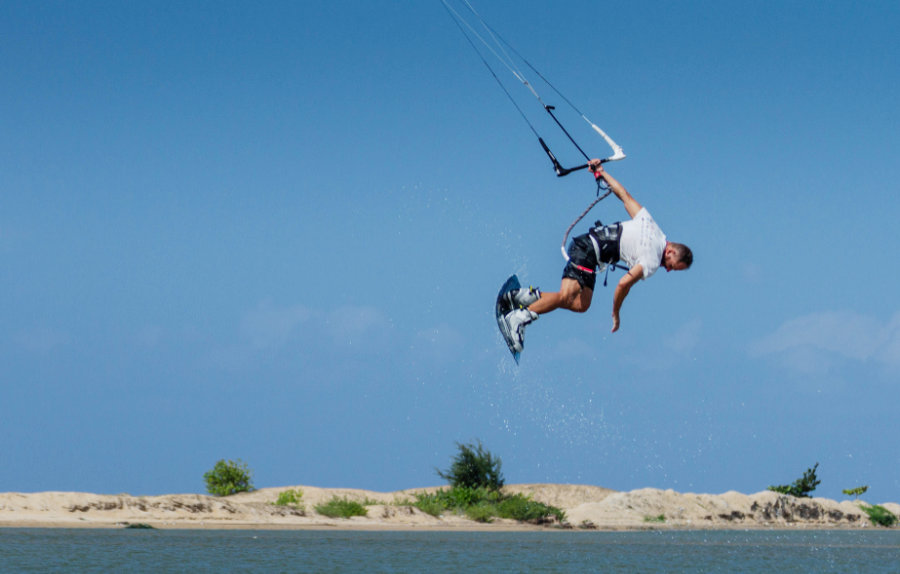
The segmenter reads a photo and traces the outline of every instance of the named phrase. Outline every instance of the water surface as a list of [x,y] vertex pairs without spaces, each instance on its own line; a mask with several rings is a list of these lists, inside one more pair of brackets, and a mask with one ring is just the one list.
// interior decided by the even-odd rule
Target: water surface
[[405,532],[177,530],[35,529],[0,529],[0,572],[386,572],[673,572],[842,572],[900,573],[900,531],[772,531],[612,532],[578,531],[507,532]]

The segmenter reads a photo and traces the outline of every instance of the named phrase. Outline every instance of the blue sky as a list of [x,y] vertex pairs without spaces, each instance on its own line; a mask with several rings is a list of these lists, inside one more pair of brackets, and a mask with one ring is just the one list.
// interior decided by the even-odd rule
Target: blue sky
[[[568,2],[549,11],[543,2],[497,0],[475,4],[481,14],[629,153],[609,170],[651,211],[669,237],[694,248],[695,267],[686,273],[659,274],[635,287],[623,308],[621,332],[609,334],[612,287],[598,289],[588,314],[552,313],[529,327],[521,366],[515,367],[493,323],[492,298],[509,273],[546,290],[556,290],[563,264],[558,247],[567,226],[593,198],[593,180],[583,172],[557,180],[536,141],[438,3],[338,2],[0,3],[0,121],[0,453],[0,491],[203,492],[202,474],[219,459],[243,459],[253,469],[256,486],[306,485],[391,490],[441,484],[433,469],[447,467],[458,443],[479,440],[502,459],[506,481],[595,484],[620,490],[652,487],[691,492],[757,491],[793,480],[819,461],[820,495],[842,499],[840,490],[868,484],[870,502],[900,500],[896,414],[900,398],[900,271],[897,266],[900,97],[900,9],[896,2]],[[564,164],[580,160],[521,87],[510,84]],[[571,116],[563,117],[590,155],[605,155],[609,149]],[[611,198],[589,216],[611,222],[627,215]]]

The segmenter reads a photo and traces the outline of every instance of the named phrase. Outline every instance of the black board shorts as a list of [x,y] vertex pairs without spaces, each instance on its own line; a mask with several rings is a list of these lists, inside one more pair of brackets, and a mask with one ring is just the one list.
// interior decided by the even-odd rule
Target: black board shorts
[[588,234],[583,234],[572,239],[567,250],[569,260],[563,271],[562,277],[576,280],[582,287],[594,290],[596,282],[596,269],[598,265],[593,245]]

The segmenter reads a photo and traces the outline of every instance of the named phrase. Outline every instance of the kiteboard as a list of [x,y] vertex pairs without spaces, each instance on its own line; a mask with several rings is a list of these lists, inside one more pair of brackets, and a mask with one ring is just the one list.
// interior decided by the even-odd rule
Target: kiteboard
[[501,288],[496,299],[495,310],[496,320],[500,331],[517,365],[521,354],[514,349],[515,334],[511,332],[510,328],[505,316],[511,309],[505,295],[511,291],[518,290],[521,286],[517,276],[514,274],[508,278]]

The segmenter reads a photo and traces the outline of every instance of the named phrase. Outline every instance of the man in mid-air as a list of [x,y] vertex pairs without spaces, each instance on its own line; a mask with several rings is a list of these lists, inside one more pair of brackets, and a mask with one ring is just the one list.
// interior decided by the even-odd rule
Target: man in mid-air
[[525,327],[543,314],[562,308],[575,312],[586,312],[591,304],[597,273],[603,271],[607,265],[622,262],[630,269],[619,281],[614,291],[612,310],[612,333],[620,328],[620,309],[631,288],[640,280],[646,279],[653,275],[659,267],[664,267],[667,272],[685,270],[691,266],[693,258],[691,250],[683,244],[669,242],[648,211],[639,204],[616,179],[604,170],[600,160],[594,159],[589,164],[596,177],[603,179],[610,189],[622,202],[632,220],[593,228],[586,234],[573,238],[568,247],[568,262],[565,266],[559,292],[542,293],[539,289],[531,287],[510,291],[506,296],[506,303],[510,309],[503,318],[513,339],[514,352],[522,352]]

